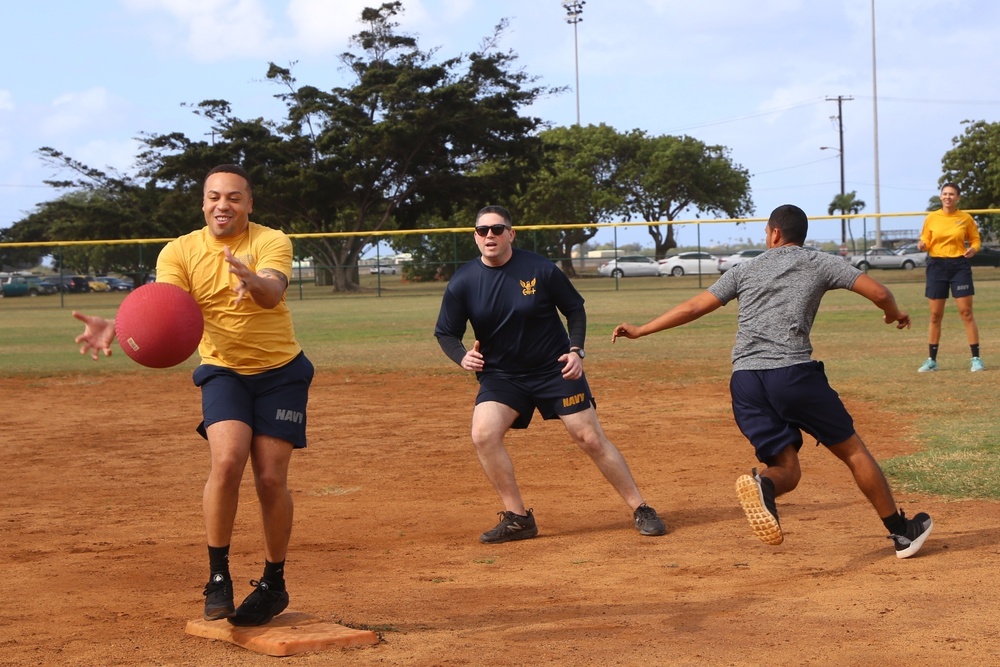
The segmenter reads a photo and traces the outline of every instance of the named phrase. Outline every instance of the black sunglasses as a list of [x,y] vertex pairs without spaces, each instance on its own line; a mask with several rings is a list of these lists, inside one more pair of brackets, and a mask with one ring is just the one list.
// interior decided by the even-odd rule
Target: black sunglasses
[[491,230],[494,236],[499,236],[511,228],[504,224],[495,224],[493,225],[475,226],[475,232],[481,237],[486,237]]

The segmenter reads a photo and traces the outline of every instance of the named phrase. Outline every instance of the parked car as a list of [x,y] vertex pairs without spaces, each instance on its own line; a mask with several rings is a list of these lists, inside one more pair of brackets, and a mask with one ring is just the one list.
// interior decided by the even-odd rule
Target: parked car
[[375,264],[370,269],[370,274],[386,274],[395,275],[397,272],[397,266],[390,264]]
[[96,280],[107,284],[111,291],[129,291],[132,289],[133,285],[119,278],[106,276],[101,276],[96,278]]
[[58,292],[57,286],[51,283],[47,282],[36,276],[29,276],[27,280],[29,284],[29,296],[31,288],[37,290],[37,295],[51,295]]
[[720,258],[719,263],[719,271],[723,272],[737,265],[762,254],[766,250],[760,249],[744,249],[726,257]]
[[598,273],[603,276],[619,277],[634,276],[659,276],[659,265],[654,258],[642,255],[630,255],[616,258],[600,265]]
[[65,275],[61,276],[53,276],[47,279],[55,283],[60,286],[61,291],[69,293],[78,293],[90,291],[89,281],[83,276],[74,276]]
[[982,246],[978,252],[970,259],[971,266],[983,266],[1000,267],[1000,250],[986,246]]
[[686,274],[714,274],[720,272],[720,262],[719,258],[706,252],[691,251],[693,252],[684,252],[660,261],[659,266],[659,275],[682,276]]
[[895,250],[895,254],[902,256],[908,256],[913,258],[918,262],[918,266],[926,265],[927,253],[928,252],[919,250],[918,245],[915,243],[901,246]]
[[886,248],[871,248],[861,255],[853,255],[849,257],[850,264],[865,272],[870,268],[911,270],[918,266],[924,266],[926,262],[925,257],[922,261],[918,255],[899,255]]
[[90,292],[106,292],[111,291],[110,285],[92,276],[86,276]]
[[0,297],[5,297],[28,296],[32,297],[42,295],[53,294],[56,290],[54,286],[43,284],[39,277],[15,274],[0,278]]

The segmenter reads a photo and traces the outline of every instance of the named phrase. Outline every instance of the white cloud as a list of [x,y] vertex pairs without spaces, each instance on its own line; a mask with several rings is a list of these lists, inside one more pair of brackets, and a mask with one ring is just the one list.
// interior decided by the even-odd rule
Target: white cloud
[[14,110],[15,106],[13,100],[13,96],[11,92],[6,90],[0,90],[0,111],[7,111]]
[[332,50],[339,52],[346,50],[349,37],[358,32],[362,27],[359,21],[363,9],[374,4],[371,0],[340,0],[334,3],[327,0],[291,0],[288,5],[287,14],[292,26],[294,35],[292,39],[297,46],[309,52],[318,53]]
[[142,150],[140,145],[134,138],[125,140],[94,140],[86,142],[65,151],[76,159],[83,163],[99,169],[112,168],[129,173],[136,160],[135,156]]
[[53,99],[49,108],[42,112],[42,117],[38,119],[39,134],[46,138],[67,135],[92,126],[106,124],[115,114],[113,98],[104,87],[95,87],[84,91],[64,93]]
[[186,36],[183,41],[186,50],[199,60],[205,62],[214,62],[247,56],[257,56],[267,50],[274,24],[268,16],[264,0],[123,0],[124,6],[139,12],[165,12],[175,20],[176,26],[164,25],[159,26],[160,32],[170,32],[171,26]]

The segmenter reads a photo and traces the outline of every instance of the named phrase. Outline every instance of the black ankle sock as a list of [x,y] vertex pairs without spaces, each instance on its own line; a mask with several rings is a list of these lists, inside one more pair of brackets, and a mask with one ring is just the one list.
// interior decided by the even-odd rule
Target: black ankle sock
[[283,590],[285,586],[284,575],[283,577],[285,561],[275,563],[265,560],[265,565],[264,572],[262,576],[262,580],[266,581],[278,590]]
[[906,535],[906,525],[905,521],[898,511],[888,517],[883,517],[882,521],[884,525],[891,534],[900,535]]
[[979,346],[978,342],[977,344],[974,344],[970,345],[971,352],[971,356],[974,357],[979,357],[980,355]]
[[229,570],[229,555],[230,545],[220,547],[216,547],[208,546],[208,550],[210,563],[210,572],[212,575],[219,574],[223,574],[227,579],[231,578]]
[[929,356],[931,359],[936,361],[936,357],[938,353],[939,345],[937,344],[930,344],[929,347]]
[[774,497],[775,495],[775,486],[773,480],[766,476],[762,475],[760,477],[762,486],[768,486],[771,496]]

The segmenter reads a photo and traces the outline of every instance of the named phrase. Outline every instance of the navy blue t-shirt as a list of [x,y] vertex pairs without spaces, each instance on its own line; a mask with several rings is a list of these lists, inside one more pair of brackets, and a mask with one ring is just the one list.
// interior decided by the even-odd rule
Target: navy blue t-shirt
[[460,267],[449,282],[444,295],[435,333],[443,350],[457,363],[461,362],[462,339],[470,322],[484,358],[484,373],[524,374],[547,373],[562,367],[557,358],[570,350],[570,339],[559,313],[570,319],[576,346],[583,347],[586,324],[584,300],[561,270],[551,261],[535,253],[513,247],[513,256],[500,267],[487,266],[478,258]]

